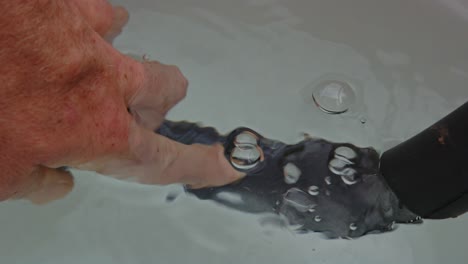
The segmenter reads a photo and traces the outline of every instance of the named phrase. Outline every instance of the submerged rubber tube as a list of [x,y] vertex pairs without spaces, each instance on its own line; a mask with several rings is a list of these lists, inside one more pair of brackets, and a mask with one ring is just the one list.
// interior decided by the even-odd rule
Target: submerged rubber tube
[[380,163],[380,170],[388,184],[403,204],[415,213],[424,218],[433,219],[441,219],[457,217],[468,211],[468,102],[467,102],[444,118],[412,138],[383,153]]

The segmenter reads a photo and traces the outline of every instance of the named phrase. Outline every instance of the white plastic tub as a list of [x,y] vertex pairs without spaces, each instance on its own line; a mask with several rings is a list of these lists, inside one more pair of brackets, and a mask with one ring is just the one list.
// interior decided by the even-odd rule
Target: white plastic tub
[[[300,139],[301,131],[328,139],[384,149],[415,134],[468,100],[468,3],[463,0],[399,0],[387,1],[357,0],[351,1],[329,0],[236,0],[143,0],[125,1],[112,1],[126,6],[131,14],[130,22],[114,45],[123,52],[135,55],[147,54],[153,59],[179,66],[191,82],[187,99],[170,113],[169,119],[199,121],[227,132],[239,126],[248,126],[269,137],[292,143]],[[288,231],[260,225],[257,217],[237,212],[182,194],[172,203],[165,203],[167,193],[182,191],[180,186],[158,187],[122,182],[88,173],[75,172],[76,188],[67,198],[43,207],[35,207],[26,202],[8,202],[0,204],[0,264],[43,264],[68,263],[130,264],[167,263],[341,263],[350,264],[383,263],[417,264],[466,263],[468,258],[468,216],[442,221],[426,221],[422,226],[401,226],[392,233],[367,236],[354,241],[340,240],[326,240],[317,234],[295,235]],[[356,91],[358,113],[354,116],[333,116],[322,113],[310,101],[307,95],[311,85],[325,75],[350,82]]]

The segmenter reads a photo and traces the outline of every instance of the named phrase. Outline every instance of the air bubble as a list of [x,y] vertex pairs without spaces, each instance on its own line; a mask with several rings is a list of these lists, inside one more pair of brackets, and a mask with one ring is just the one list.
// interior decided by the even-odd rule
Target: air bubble
[[309,208],[308,211],[310,213],[316,212],[315,211],[315,206],[313,206]]
[[350,108],[355,102],[355,95],[353,90],[349,84],[345,82],[336,80],[327,80],[319,83],[315,88],[312,94],[312,98],[317,106],[324,112],[330,114],[341,114],[347,112]]
[[342,146],[335,149],[335,155],[341,157],[345,158],[348,160],[356,158],[357,155],[356,152],[352,149],[348,147]]
[[241,147],[236,147],[231,154],[231,162],[234,167],[238,169],[248,170],[253,168],[257,165],[260,160],[261,156],[261,154],[259,150],[256,146],[249,145],[245,145]]
[[355,223],[351,223],[349,226],[349,228],[352,232],[353,231],[357,230],[357,225]]
[[321,216],[318,215],[314,217],[314,220],[317,222],[321,222],[322,220]]
[[[357,181],[354,174],[348,174],[346,175],[342,175],[341,178],[343,182],[347,185],[353,185],[357,183]],[[353,169],[348,169],[351,170],[355,172]]]
[[324,179],[327,185],[331,185],[332,184],[332,180],[330,176],[326,176],[325,179]]
[[308,193],[313,196],[315,196],[319,194],[319,187],[312,185],[314,186],[310,186],[308,190]]
[[297,211],[302,212],[307,212],[311,207],[315,205],[307,194],[303,191],[297,188],[290,188],[286,193],[283,198],[283,200],[284,204],[288,205],[296,209]]
[[292,163],[289,163],[285,165],[283,169],[284,179],[287,184],[292,184],[296,183],[299,179],[301,175],[301,171],[300,170],[297,166]]
[[236,136],[234,144],[237,146],[242,145],[257,145],[257,137],[251,133],[247,132],[244,132]]
[[342,173],[346,165],[350,164],[346,162],[342,159],[333,158],[329,163],[329,170],[335,174],[340,175],[342,175]]

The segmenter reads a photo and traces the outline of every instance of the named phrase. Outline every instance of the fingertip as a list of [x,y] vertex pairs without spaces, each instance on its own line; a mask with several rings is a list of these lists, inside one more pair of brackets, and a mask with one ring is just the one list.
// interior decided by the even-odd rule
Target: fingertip
[[115,38],[121,33],[124,26],[128,23],[129,19],[129,13],[124,7],[120,6],[114,6],[113,8],[112,6],[113,14],[112,18],[113,17],[111,25],[103,35],[103,37],[107,42],[112,43]]
[[114,23],[115,27],[120,28],[121,28],[127,24],[129,20],[129,13],[126,8],[125,8],[122,6],[115,6],[113,7],[114,17]]

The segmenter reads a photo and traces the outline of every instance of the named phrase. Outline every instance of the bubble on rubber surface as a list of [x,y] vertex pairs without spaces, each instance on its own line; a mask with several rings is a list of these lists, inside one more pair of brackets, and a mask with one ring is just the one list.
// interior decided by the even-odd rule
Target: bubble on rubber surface
[[356,223],[351,223],[349,226],[349,228],[352,232],[353,231],[357,230],[357,226]]
[[236,146],[243,145],[257,145],[257,137],[251,133],[247,132],[243,132],[236,136],[234,143]]
[[241,147],[237,147],[232,151],[231,156],[231,162],[235,168],[240,169],[246,170],[254,168],[259,162],[261,157],[261,154],[259,150],[256,146],[250,145],[244,145]]
[[295,164],[291,163],[287,163],[283,168],[284,179],[287,184],[292,184],[296,183],[299,179],[301,175],[301,171]]
[[348,147],[343,146],[336,148],[334,153],[336,154],[334,155],[345,158],[349,160],[356,158],[357,155],[356,152],[352,149]]
[[346,82],[337,80],[324,80],[316,85],[312,93],[312,98],[317,107],[326,113],[331,114],[341,114],[347,112],[352,106],[356,100],[355,94],[353,90],[350,85]]
[[315,222],[321,222],[322,221],[322,217],[320,215],[316,215],[314,218]]
[[344,160],[335,158],[329,162],[329,170],[335,174],[340,175],[342,174],[342,172],[348,164]]
[[[347,185],[353,185],[357,183],[357,182],[355,174],[344,174],[346,175],[341,175],[341,178],[343,182]],[[353,171],[356,172],[353,169],[349,168],[349,171]]]
[[315,196],[319,194],[319,187],[314,185],[310,186],[308,189],[308,193],[313,196]]
[[296,209],[297,211],[302,212],[307,212],[314,204],[313,202],[307,194],[303,191],[297,188],[291,188],[284,194],[283,201],[284,204],[292,207]]

